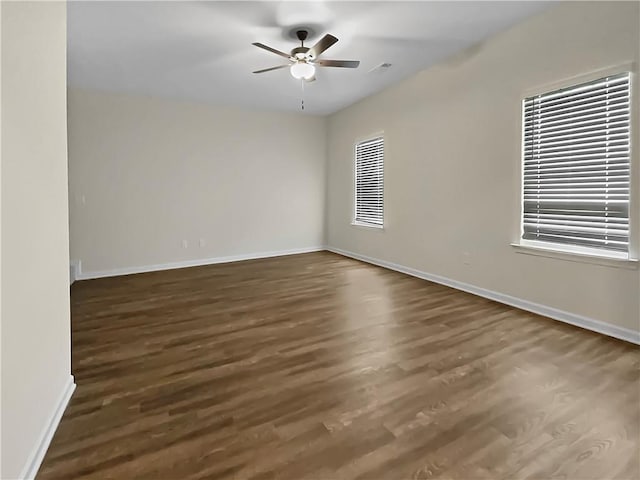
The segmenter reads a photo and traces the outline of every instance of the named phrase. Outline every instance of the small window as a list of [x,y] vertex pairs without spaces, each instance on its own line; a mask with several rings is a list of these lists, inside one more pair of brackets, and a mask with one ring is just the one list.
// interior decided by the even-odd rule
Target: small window
[[522,238],[565,246],[578,247],[614,255],[624,252],[628,255],[629,243],[630,147],[630,73],[625,73],[527,98],[523,101],[523,193]]
[[372,139],[361,142],[356,145],[355,152],[355,223],[368,226],[383,227],[383,179],[384,145],[383,136]]

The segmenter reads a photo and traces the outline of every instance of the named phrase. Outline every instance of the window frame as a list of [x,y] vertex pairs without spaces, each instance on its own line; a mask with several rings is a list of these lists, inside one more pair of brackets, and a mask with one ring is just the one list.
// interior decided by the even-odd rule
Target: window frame
[[[638,147],[640,143],[637,128],[640,123],[640,109],[636,104],[638,84],[637,79],[637,63],[628,62],[582,74],[525,90],[520,95],[520,112],[519,137],[520,158],[518,171],[520,186],[519,192],[518,229],[514,234],[511,244],[516,253],[520,253],[602,265],[637,268],[638,260],[638,246],[640,222],[640,195],[638,191],[640,184],[638,177],[639,163]],[[630,120],[630,166],[629,181],[630,185],[629,210],[629,244],[628,253],[603,250],[589,247],[523,239],[522,235],[524,227],[524,164],[525,154],[524,147],[525,99],[537,95],[597,80],[601,78],[629,72]]]
[[[385,200],[385,184],[384,180],[385,174],[385,160],[387,148],[387,140],[384,134],[384,131],[377,131],[379,132],[357,138],[353,145],[353,199],[351,221],[351,225],[357,227],[363,227],[366,229],[371,229],[381,231],[383,231],[385,227],[385,210],[384,206]],[[382,163],[383,195],[382,224],[378,224],[366,222],[357,219],[357,204],[358,200],[357,193],[358,167],[357,169],[357,156],[358,146],[364,143],[376,140],[378,139],[382,139],[384,151]]]

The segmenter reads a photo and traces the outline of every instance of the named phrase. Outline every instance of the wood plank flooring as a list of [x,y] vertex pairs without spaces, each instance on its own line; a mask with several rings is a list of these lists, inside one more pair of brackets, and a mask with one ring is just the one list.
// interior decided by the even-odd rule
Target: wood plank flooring
[[325,252],[79,282],[72,286],[73,371],[78,386],[39,472],[38,479],[432,479],[640,479],[640,348],[455,290]]

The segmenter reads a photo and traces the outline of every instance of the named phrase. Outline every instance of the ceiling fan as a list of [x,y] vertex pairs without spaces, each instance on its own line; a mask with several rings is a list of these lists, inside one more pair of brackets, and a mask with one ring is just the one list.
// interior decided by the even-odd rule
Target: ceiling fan
[[308,35],[308,30],[297,30],[296,35],[302,46],[293,48],[289,54],[260,43],[253,43],[253,45],[288,59],[290,63],[252,72],[256,74],[289,67],[292,76],[297,79],[301,79],[310,82],[315,80],[315,71],[316,67],[327,67],[358,68],[360,61],[319,59],[318,57],[326,50],[339,40],[334,36],[327,34],[318,41],[313,47],[309,48],[304,46],[304,42]]

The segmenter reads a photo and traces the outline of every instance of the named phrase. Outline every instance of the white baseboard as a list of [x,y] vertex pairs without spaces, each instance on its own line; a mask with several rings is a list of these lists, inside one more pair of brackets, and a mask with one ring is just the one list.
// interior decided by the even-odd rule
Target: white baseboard
[[80,260],[70,260],[70,285],[72,285],[78,278],[79,273],[81,269],[81,264]]
[[89,272],[76,271],[76,280],[85,280],[141,273],[208,265],[241,261],[282,256],[323,251],[324,246],[315,246],[302,248],[286,250],[245,254],[183,261],[134,267],[126,267],[109,270]]
[[403,273],[419,278],[447,286],[492,300],[553,319],[579,327],[636,344],[640,344],[640,332],[628,329],[586,317],[514,297],[440,276],[420,271],[412,268],[333,247],[325,247],[328,251]]
[[59,423],[71,397],[76,387],[73,375],[69,375],[68,380],[61,394],[53,412],[47,424],[41,433],[34,449],[28,459],[19,478],[26,480],[30,480],[34,479],[39,469]]
[[128,267],[104,271],[88,272],[83,272],[79,260],[77,264],[75,279],[80,280],[100,278],[190,267],[282,256],[313,252],[325,250],[369,263],[457,289],[556,320],[636,344],[640,344],[640,332],[628,329],[590,318],[564,311],[458,281],[449,278],[420,271],[412,268],[333,247],[314,246],[296,249],[256,253],[174,262],[136,267]]

